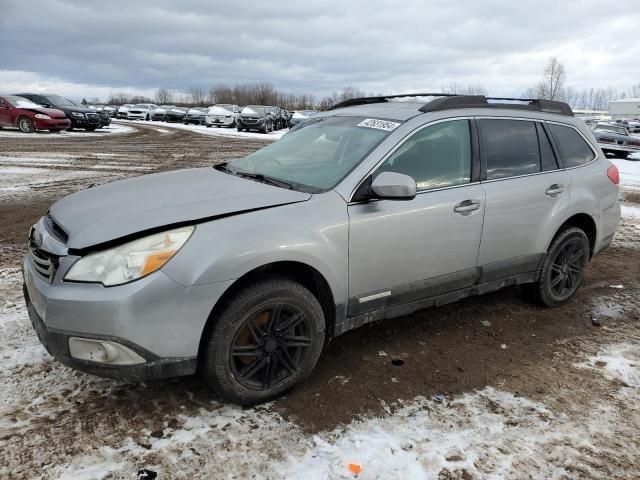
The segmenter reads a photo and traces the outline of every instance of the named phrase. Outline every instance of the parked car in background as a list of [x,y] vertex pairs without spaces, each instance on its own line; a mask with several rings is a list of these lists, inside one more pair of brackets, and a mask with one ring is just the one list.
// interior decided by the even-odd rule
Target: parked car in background
[[284,126],[285,120],[283,116],[283,112],[281,108],[276,106],[268,106],[268,110],[273,119],[273,130],[281,130]]
[[274,129],[274,119],[269,112],[271,107],[258,105],[250,105],[243,108],[237,120],[237,131],[239,132],[245,130],[247,131],[254,130],[260,131],[264,133],[272,132]]
[[616,120],[615,123],[617,125],[622,126],[628,130],[628,132],[633,134],[640,133],[640,121],[638,120]]
[[[602,154],[589,130],[565,103],[538,100],[496,106],[480,96],[455,96],[424,102],[398,102],[382,97],[349,100],[248,156],[214,166],[144,175],[84,189],[56,202],[31,229],[22,266],[27,311],[38,337],[55,359],[77,370],[136,381],[197,373],[223,400],[249,405],[275,399],[310,375],[329,340],[366,324],[520,284],[538,304],[554,308],[570,302],[583,282],[590,260],[609,247],[620,221],[619,169]],[[241,113],[258,117],[264,106],[249,106]],[[499,303],[501,296],[484,299]]]
[[137,104],[128,109],[127,117],[128,119],[137,120],[150,120],[152,114],[157,107],[155,104]]
[[32,133],[38,130],[48,130],[51,132],[58,132],[70,127],[71,122],[66,116],[64,112],[58,109],[45,108],[23,97],[10,95],[0,96],[0,129],[4,127],[15,127],[24,133]]
[[71,122],[69,129],[80,128],[88,131],[92,131],[101,126],[101,119],[97,112],[59,95],[49,94],[22,93],[17,95],[28,99],[37,104],[47,108],[54,108],[63,111],[67,117]]
[[237,127],[237,120],[240,114],[241,109],[238,105],[228,104],[217,104],[208,108],[205,118],[205,123],[207,127],[218,126],[218,127],[225,126],[233,128]]
[[205,107],[195,107],[190,109],[189,109],[183,119],[183,124],[191,124],[204,125],[206,121],[205,119],[207,110],[209,110]]
[[155,109],[152,113],[150,119],[154,121],[166,121],[166,115],[167,111],[176,107],[173,105],[161,105]]
[[184,118],[187,113],[187,109],[180,107],[174,107],[166,110],[165,115],[165,122],[182,122]]
[[126,119],[127,117],[128,112],[130,108],[134,107],[134,104],[125,104],[118,107],[117,106],[116,114],[116,118],[122,119]]
[[640,137],[630,135],[629,131],[621,124],[599,123],[592,127],[594,135],[603,152],[611,154],[615,157],[625,159],[632,153],[640,152]]
[[111,118],[114,118],[116,115],[117,110],[116,107],[108,105],[103,108],[103,111],[107,113]]
[[290,124],[290,128],[293,127],[302,121],[305,120],[313,115],[315,115],[317,112],[313,110],[302,110],[298,111],[294,111],[291,117]]

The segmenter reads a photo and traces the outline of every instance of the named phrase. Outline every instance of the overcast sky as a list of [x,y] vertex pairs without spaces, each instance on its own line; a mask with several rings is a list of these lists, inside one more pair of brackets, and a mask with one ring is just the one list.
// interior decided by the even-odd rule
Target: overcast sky
[[280,1],[136,0],[77,1],[67,0],[0,0],[0,92],[47,91],[74,97],[107,97],[110,92],[125,91],[152,95],[158,87],[182,90],[194,85],[206,88],[221,82],[234,83],[270,81],[276,88],[295,93],[310,92],[320,97],[347,86],[383,93],[438,90],[451,82],[484,86],[488,93],[496,95],[518,95],[538,81],[547,59],[554,54],[567,68],[567,84],[579,88],[612,86],[622,90],[640,82],[640,3],[636,0],[606,0],[462,1]]

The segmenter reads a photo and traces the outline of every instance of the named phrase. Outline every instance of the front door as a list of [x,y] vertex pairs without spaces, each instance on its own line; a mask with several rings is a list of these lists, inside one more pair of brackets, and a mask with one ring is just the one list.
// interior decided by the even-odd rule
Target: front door
[[382,163],[372,176],[384,171],[393,171],[411,176],[416,180],[418,193],[413,200],[377,200],[349,205],[349,300],[348,315],[353,316],[391,306],[408,303],[472,285],[477,279],[476,265],[484,214],[484,193],[480,184],[472,181],[477,173],[473,167],[476,148],[472,148],[472,127],[469,119],[457,119],[433,124],[422,128],[412,134]]

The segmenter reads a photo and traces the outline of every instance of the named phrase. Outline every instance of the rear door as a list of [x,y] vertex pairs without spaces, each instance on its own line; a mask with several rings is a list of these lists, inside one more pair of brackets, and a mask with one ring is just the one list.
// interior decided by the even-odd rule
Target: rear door
[[478,118],[482,164],[482,183],[486,196],[485,218],[478,260],[478,264],[482,269],[481,282],[493,281],[519,274],[532,273],[537,271],[553,229],[569,208],[570,175],[560,167],[551,144],[548,128],[543,122],[506,118]]
[[484,195],[479,180],[479,161],[474,123],[469,119],[455,119],[428,125],[413,133],[395,149],[373,174],[390,171],[406,174],[416,179],[418,193],[413,200],[382,200],[349,204],[348,210],[350,222],[349,245],[349,317],[388,307],[403,304],[470,286],[477,280],[476,264],[484,211]]

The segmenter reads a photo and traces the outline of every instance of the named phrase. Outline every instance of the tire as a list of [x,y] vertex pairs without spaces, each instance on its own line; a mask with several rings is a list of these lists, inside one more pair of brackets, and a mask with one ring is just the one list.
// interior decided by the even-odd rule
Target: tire
[[24,116],[20,117],[19,117],[16,123],[19,130],[23,133],[34,133],[35,131],[35,127],[33,122],[31,118]]
[[241,127],[237,127],[237,131],[240,132],[244,131],[243,130]]
[[208,128],[211,128],[213,126],[209,124],[206,124],[207,129]]
[[52,133],[58,133],[63,129],[50,129],[49,132]]
[[202,378],[222,399],[242,405],[251,405],[275,399],[308,376],[316,364],[323,348],[325,336],[325,322],[322,308],[314,295],[300,284],[288,279],[276,277],[264,280],[248,286],[237,294],[215,320],[213,326],[205,331],[198,369]]
[[584,279],[584,272],[589,261],[590,247],[588,238],[582,229],[575,227],[569,227],[560,231],[553,240],[544,259],[538,282],[524,286],[525,292],[529,298],[547,307],[557,307],[569,301],[575,294]]
[[236,127],[237,125],[237,123],[235,119],[234,119],[232,123],[229,127],[232,129]]
[[91,132],[95,131],[97,127],[85,127],[85,129],[87,132]]

